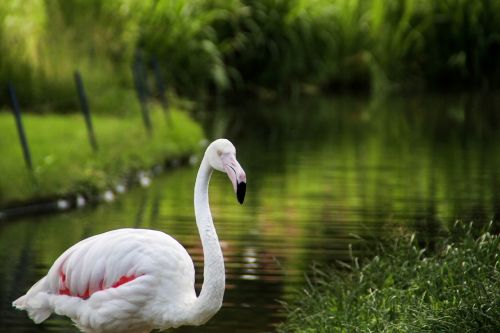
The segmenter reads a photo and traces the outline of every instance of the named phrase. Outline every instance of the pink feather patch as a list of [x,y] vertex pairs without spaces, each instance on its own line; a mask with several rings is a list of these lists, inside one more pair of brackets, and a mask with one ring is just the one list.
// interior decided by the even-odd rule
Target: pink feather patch
[[[99,289],[94,291],[91,293],[88,286],[83,294],[79,294],[75,295],[72,294],[70,289],[66,282],[66,274],[62,271],[60,271],[60,282],[59,295],[64,295],[78,297],[83,299],[87,299],[95,292],[104,290],[109,288],[104,288],[104,282],[102,279],[99,283]],[[134,280],[138,276],[132,275],[130,276],[122,276],[113,284],[112,284],[110,288],[118,288],[122,285]]]

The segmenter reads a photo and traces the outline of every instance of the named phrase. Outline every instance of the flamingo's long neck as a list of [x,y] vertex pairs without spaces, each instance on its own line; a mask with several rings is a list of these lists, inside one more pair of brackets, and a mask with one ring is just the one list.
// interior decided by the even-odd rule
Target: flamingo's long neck
[[225,286],[225,272],[223,256],[210,211],[208,196],[208,186],[212,172],[212,168],[204,157],[201,163],[197,176],[195,186],[194,201],[196,221],[202,244],[204,256],[204,279],[201,291],[194,305],[193,312],[196,318],[197,324],[202,324],[212,317],[220,308],[222,303]]

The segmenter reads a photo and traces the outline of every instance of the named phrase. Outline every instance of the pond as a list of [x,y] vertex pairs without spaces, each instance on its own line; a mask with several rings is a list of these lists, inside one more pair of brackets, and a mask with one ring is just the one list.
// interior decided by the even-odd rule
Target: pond
[[[208,113],[203,118],[209,137],[228,136],[237,146],[239,160],[247,173],[248,183],[245,205],[239,206],[229,183],[222,174],[213,174],[210,192],[210,204],[226,261],[227,284],[223,307],[205,327],[181,327],[177,332],[272,332],[283,317],[280,301],[290,299],[314,263],[324,264],[339,260],[349,260],[352,246],[355,255],[368,255],[359,244],[398,234],[405,230],[418,231],[422,242],[431,242],[456,220],[473,221],[480,227],[493,219],[497,230],[500,208],[500,101],[498,97],[474,95],[405,97],[377,100],[362,96],[314,97],[287,103],[250,103],[236,109]],[[0,225],[0,331],[5,332],[77,332],[69,320],[55,316],[41,325],[34,325],[23,312],[13,310],[9,304],[45,273],[57,256],[74,243],[88,236],[120,227],[152,228],[167,232],[183,244],[195,262],[198,290],[202,280],[202,250],[194,221],[192,202],[196,165],[171,171],[155,179],[149,188],[135,188],[112,203],[62,214],[21,219]]]

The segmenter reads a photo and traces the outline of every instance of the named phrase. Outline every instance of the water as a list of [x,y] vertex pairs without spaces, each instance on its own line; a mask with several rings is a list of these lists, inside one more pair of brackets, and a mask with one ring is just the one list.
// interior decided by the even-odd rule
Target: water
[[[226,260],[227,284],[223,308],[206,326],[180,328],[177,332],[272,332],[283,317],[279,300],[289,300],[302,284],[313,263],[327,263],[337,260],[349,260],[349,243],[358,255],[370,255],[361,251],[360,237],[368,242],[407,230],[417,230],[423,242],[430,242],[457,219],[484,224],[500,217],[500,115],[496,110],[500,105],[500,99],[489,97],[426,96],[419,98],[400,98],[383,101],[370,100],[362,96],[329,98],[313,98],[294,103],[252,104],[233,110],[214,113],[204,118],[208,133],[214,137],[225,135],[237,145],[239,160],[247,173],[248,183],[245,205],[240,206],[225,175],[213,174],[210,192],[211,206]],[[113,203],[64,214],[24,219],[3,224],[0,229],[0,332],[77,332],[66,318],[53,317],[42,325],[34,325],[23,312],[11,310],[10,303],[46,272],[58,255],[75,242],[94,234],[120,227],[137,227],[163,230],[175,237],[185,246],[195,262],[199,290],[202,270],[202,252],[193,217],[192,196],[196,167],[187,167],[155,178],[150,189],[136,188]]]

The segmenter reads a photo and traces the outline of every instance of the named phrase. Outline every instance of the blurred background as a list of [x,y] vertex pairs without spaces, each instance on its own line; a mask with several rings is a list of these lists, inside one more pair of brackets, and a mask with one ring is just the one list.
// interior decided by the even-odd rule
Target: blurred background
[[[219,95],[231,100],[245,94],[294,96],[303,92],[336,92],[350,90],[376,93],[398,90],[413,93],[420,91],[453,91],[494,89],[500,86],[500,23],[496,15],[500,10],[500,2],[485,0],[448,0],[442,1],[420,0],[389,1],[377,0],[229,0],[163,1],[159,0],[85,1],[4,0],[0,6],[0,83],[14,82],[23,103],[33,109],[66,112],[74,108],[72,73],[78,67],[89,83],[90,95],[100,95],[93,100],[97,112],[124,113],[131,97],[126,93],[133,88],[130,69],[138,52],[146,59],[157,61],[171,91],[195,100],[207,100]],[[8,105],[6,92],[2,90],[0,105]]]
[[[222,175],[214,175],[211,204],[225,256],[228,282],[224,307],[206,327],[182,328],[180,332],[271,332],[283,318],[281,303],[303,285],[312,263],[327,264],[340,260],[350,261],[351,255],[370,256],[365,244],[408,231],[416,231],[419,242],[431,248],[456,220],[473,221],[478,228],[493,221],[493,231],[499,231],[500,202],[500,0],[192,0],[2,0],[0,10],[0,114],[10,112],[10,98],[5,88],[9,82],[15,85],[22,109],[28,114],[62,115],[80,112],[72,77],[76,68],[81,72],[94,114],[124,119],[140,112],[132,69],[139,62],[164,80],[169,102],[186,111],[201,125],[207,139],[226,136],[237,145],[239,159],[249,178],[245,206],[238,206]],[[56,317],[37,327],[22,313],[11,309],[10,302],[42,276],[61,252],[84,237],[119,227],[149,227],[166,231],[185,245],[201,275],[202,253],[192,214],[192,194],[196,165],[159,176],[149,188],[136,188],[112,204],[44,217],[34,216],[0,223],[0,329],[4,332],[77,332],[67,319]],[[159,102],[152,73],[146,81],[147,98]],[[0,154],[15,144],[16,136],[0,135]],[[61,178],[66,176],[57,167],[57,159],[50,165]],[[22,158],[18,160],[11,169],[23,168]]]

